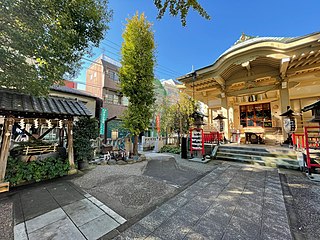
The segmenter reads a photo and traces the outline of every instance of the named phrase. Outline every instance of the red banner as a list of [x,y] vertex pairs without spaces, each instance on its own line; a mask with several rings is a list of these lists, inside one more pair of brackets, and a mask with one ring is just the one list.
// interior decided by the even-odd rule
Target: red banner
[[159,113],[156,117],[156,124],[157,132],[160,133],[160,117]]

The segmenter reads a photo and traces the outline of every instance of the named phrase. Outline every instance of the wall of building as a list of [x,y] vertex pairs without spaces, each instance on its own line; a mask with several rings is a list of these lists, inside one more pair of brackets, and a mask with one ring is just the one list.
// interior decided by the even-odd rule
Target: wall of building
[[97,59],[99,60],[96,60],[96,63],[91,64],[89,68],[87,69],[86,74],[86,91],[100,98],[104,97],[103,96],[102,93],[103,85],[103,81],[104,77],[102,65],[101,60]]
[[96,100],[95,98],[78,95],[70,94],[71,93],[66,93],[62,92],[54,91],[51,90],[49,93],[50,96],[62,97],[63,98],[75,99],[79,101],[82,101],[90,111],[91,112],[94,117],[96,113]]

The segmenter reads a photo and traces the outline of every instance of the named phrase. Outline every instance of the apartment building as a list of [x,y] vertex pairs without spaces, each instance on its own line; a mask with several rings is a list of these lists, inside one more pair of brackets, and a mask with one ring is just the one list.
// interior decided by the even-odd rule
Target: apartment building
[[115,117],[120,118],[123,112],[128,105],[128,99],[120,92],[119,79],[118,73],[121,66],[120,63],[109,57],[103,54],[102,54],[89,66],[86,72],[86,91],[90,93],[99,98],[103,99],[103,103],[102,108],[106,109],[108,119]]

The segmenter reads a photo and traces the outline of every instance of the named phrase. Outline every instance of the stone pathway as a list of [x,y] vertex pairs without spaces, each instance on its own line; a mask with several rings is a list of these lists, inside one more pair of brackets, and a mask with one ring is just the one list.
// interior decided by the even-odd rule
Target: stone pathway
[[214,169],[204,177],[158,208],[114,238],[115,239],[195,239],[221,239],[225,240],[230,239],[270,239],[274,240],[279,239],[283,240],[292,238],[288,222],[278,170],[264,167],[258,167],[247,165],[236,165],[225,163]]
[[53,183],[41,187],[29,188],[18,193],[13,196],[14,200],[14,239],[18,240],[49,239],[97,239],[123,224],[126,220],[118,214],[91,195],[84,192],[77,188],[71,183],[64,181],[65,182]]

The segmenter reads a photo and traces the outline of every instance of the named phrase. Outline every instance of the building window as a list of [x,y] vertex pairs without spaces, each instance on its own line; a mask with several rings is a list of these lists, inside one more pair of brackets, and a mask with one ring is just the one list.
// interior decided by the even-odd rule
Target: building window
[[108,71],[109,75],[109,78],[116,82],[119,82],[119,77],[117,73],[114,71],[110,70]]
[[262,103],[264,104],[260,104],[246,105],[240,106],[240,124],[244,127],[272,127],[271,111],[270,107],[270,103]]
[[105,102],[111,104],[115,104],[119,105],[120,103],[120,97],[114,92],[109,92],[109,93],[105,95]]

